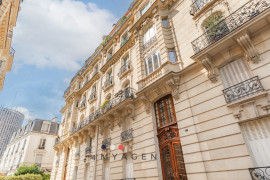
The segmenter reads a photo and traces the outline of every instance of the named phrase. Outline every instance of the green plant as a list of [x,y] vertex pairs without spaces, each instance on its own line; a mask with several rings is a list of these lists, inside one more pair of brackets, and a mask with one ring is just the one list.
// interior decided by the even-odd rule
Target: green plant
[[109,101],[107,100],[105,100],[101,106],[102,109],[104,109],[106,105]]
[[50,179],[50,175],[45,173],[45,171],[39,169],[39,167],[35,164],[36,165],[28,166],[24,165],[19,167],[17,170],[17,172],[13,175],[18,176],[29,174],[36,174],[41,176],[42,178],[42,180],[48,180]]
[[[42,176],[39,174],[27,174],[23,175],[15,176],[10,176],[0,177],[0,180],[44,180]],[[50,179],[45,179],[48,180]]]
[[215,34],[217,31],[219,27],[217,26],[216,26],[220,21],[222,18],[223,17],[221,13],[217,13],[217,14],[212,15],[206,19],[205,24],[204,22],[204,26],[207,32],[207,34],[211,35],[215,35]]

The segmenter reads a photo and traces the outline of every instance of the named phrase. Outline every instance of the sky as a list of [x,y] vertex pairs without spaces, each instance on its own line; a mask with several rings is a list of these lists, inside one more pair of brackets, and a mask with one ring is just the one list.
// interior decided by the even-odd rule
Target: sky
[[37,118],[46,120],[50,120],[55,117],[61,118],[60,111],[65,104],[63,94],[65,90],[69,85],[71,79],[84,63],[85,61],[102,41],[102,36],[108,34],[112,29],[112,25],[118,21],[126,12],[132,0],[34,0],[24,0],[21,4],[21,10],[19,13],[16,26],[13,31],[12,47],[16,50],[11,72],[6,73],[6,76],[3,89],[0,93],[0,106],[16,109],[25,115],[25,119],[24,123]]

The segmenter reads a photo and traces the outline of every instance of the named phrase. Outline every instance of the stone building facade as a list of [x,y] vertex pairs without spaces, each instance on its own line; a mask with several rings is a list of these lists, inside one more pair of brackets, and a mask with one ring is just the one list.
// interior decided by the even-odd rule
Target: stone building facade
[[270,59],[270,0],[195,0],[134,0],[124,18],[120,19],[110,34],[104,37],[101,44],[74,77],[64,95],[66,104],[61,111],[63,115],[60,131],[60,137],[54,146],[56,158],[51,178],[69,180],[75,179],[112,180],[123,179],[150,180],[154,179],[225,180],[241,180],[269,178],[269,174],[270,158],[270,121],[269,117]]
[[12,39],[13,33],[13,29],[16,25],[17,17],[18,17],[18,13],[20,9],[20,2],[23,0],[0,0],[0,91],[2,90],[4,83],[6,72],[10,72],[12,67],[15,51],[11,46]]
[[57,137],[58,132],[59,128],[59,123],[56,122],[56,118],[52,121],[42,120],[38,119],[31,121],[26,125],[20,128],[18,131],[14,132],[12,137],[4,153],[0,166],[0,174],[5,175],[13,175],[21,165],[31,165],[36,164],[42,169],[50,173],[52,169],[54,156],[54,151],[53,146]]

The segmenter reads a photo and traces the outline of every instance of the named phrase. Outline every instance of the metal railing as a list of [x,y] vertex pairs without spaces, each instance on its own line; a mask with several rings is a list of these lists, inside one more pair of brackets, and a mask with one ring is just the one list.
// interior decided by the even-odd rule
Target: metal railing
[[108,139],[104,139],[102,142],[102,145],[105,145],[107,149],[108,148],[109,148],[111,144],[111,138],[106,138]]
[[144,51],[150,47],[153,43],[157,41],[156,35],[155,37],[154,35],[150,40],[143,44],[143,49]]
[[113,56],[111,52],[109,55],[108,53],[108,56],[106,60],[107,61],[109,61],[112,57]]
[[266,167],[263,167],[249,168],[249,170],[252,180],[270,180],[270,166]]
[[104,83],[103,89],[104,89],[113,84],[113,76],[112,76],[108,78]]
[[9,54],[11,54],[14,58],[15,51],[12,47],[10,47],[10,50]]
[[210,29],[205,33],[193,41],[191,43],[195,54],[199,53],[199,52],[218,41],[245,23],[251,20],[258,15],[270,7],[270,0],[251,0],[227,17],[218,22],[217,24]]
[[125,131],[124,130],[121,134],[121,142],[128,141],[126,140],[131,140],[133,137],[133,129],[131,129],[133,128],[129,129]]
[[101,107],[95,111],[81,122],[76,126],[72,128],[72,133],[74,133],[78,131],[87,125],[91,123],[96,119],[103,115],[105,113],[118,105],[122,102],[129,98],[133,99],[135,94],[133,89],[129,88],[126,88],[126,89],[116,97],[115,97],[109,101],[102,107]]
[[192,15],[194,15],[208,3],[212,1],[213,0],[196,0],[191,4],[191,8],[190,13]]
[[86,107],[86,100],[83,100],[81,104],[80,108],[82,108]]
[[45,148],[45,146],[39,146],[38,149],[44,150]]
[[254,77],[237,84],[223,90],[223,92],[226,102],[229,103],[233,102],[248,96],[264,91],[264,89],[257,75]]
[[85,155],[90,155],[91,153],[92,148],[90,147],[86,147],[85,151]]
[[119,74],[118,72],[118,76],[120,76],[125,72],[130,69],[130,61],[127,61],[120,69]]

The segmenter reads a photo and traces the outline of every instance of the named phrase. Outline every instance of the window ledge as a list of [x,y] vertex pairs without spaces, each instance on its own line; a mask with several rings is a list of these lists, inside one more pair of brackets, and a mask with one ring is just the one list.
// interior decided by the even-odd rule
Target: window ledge
[[227,104],[227,107],[232,108],[241,104],[254,100],[264,97],[265,97],[269,94],[265,91],[261,92],[260,93],[249,96],[237,101]]
[[97,100],[97,98],[94,98],[90,100],[89,98],[89,104],[91,104]]
[[112,84],[108,86],[105,88],[104,87],[104,92],[108,91],[109,89],[113,87],[114,83],[112,83]]
[[133,68],[132,66],[129,67],[131,68],[122,73],[119,77],[120,80],[124,77],[130,72],[134,69]]

